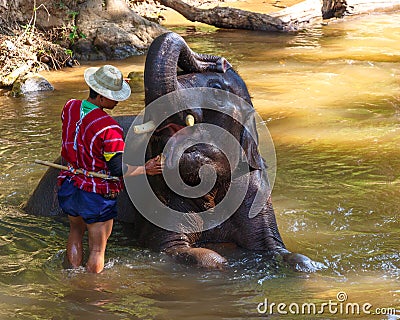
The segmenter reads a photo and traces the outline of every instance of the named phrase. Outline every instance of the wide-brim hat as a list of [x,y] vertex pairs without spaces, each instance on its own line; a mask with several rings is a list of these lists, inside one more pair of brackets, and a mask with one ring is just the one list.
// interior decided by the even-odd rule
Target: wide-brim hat
[[105,65],[101,67],[91,67],[85,70],[84,74],[84,78],[88,86],[101,95],[109,99],[116,101],[123,101],[130,97],[131,89],[128,83],[123,80],[123,76],[120,70],[113,66],[109,65]]

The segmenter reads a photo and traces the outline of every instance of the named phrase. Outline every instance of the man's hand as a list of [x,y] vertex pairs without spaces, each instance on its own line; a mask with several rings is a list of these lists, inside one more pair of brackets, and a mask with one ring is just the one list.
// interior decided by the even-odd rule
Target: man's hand
[[164,164],[162,160],[162,156],[160,155],[156,156],[156,157],[149,160],[145,163],[145,173],[148,175],[154,175],[161,174],[164,167]]
[[150,175],[154,175],[161,174],[164,167],[163,158],[162,154],[157,156],[147,161],[144,166],[134,166],[127,164],[127,170],[125,174],[124,173],[124,177],[129,177],[136,176],[144,174]]

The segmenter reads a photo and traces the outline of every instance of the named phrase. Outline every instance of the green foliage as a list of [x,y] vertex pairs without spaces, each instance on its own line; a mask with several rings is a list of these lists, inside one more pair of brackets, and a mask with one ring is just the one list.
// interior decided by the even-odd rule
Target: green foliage
[[69,17],[70,15],[72,19],[75,20],[76,16],[80,13],[79,12],[73,11],[69,11],[68,13]]
[[71,25],[70,32],[68,36],[68,38],[71,44],[74,44],[75,40],[77,40],[81,38],[85,39],[86,37],[86,35],[79,31],[77,26],[75,25],[75,21],[76,17],[79,13],[80,12],[73,11],[69,11],[68,14],[71,18]]
[[73,51],[70,49],[65,49],[65,53],[71,57],[72,59],[73,55]]
[[75,26],[72,26],[71,32],[69,33],[69,37],[68,37],[72,45],[73,43],[74,45],[75,40],[82,38],[85,39],[86,37],[87,36],[78,30],[77,26],[73,25]]

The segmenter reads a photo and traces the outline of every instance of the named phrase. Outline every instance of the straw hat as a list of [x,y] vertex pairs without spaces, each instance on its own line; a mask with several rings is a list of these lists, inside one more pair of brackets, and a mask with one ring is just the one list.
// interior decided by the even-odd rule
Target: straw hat
[[109,99],[116,101],[121,101],[125,100],[129,97],[131,93],[131,89],[127,82],[123,81],[123,76],[120,70],[115,67],[111,65],[105,65],[99,68],[97,67],[92,67],[85,70],[84,75],[85,80],[88,86],[101,95]]

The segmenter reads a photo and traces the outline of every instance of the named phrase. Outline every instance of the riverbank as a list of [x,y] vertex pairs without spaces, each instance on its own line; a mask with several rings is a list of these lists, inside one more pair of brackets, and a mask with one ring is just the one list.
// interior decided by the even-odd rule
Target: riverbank
[[[94,60],[89,57],[76,56],[83,47],[75,47],[77,42],[87,42],[88,48],[84,46],[92,56],[94,50],[90,50],[90,42],[95,40],[88,40],[89,32],[83,30],[81,23],[78,27],[77,20],[70,31],[66,29],[44,31],[38,26],[40,19],[35,19],[24,29],[17,24],[9,25],[8,29],[0,29],[0,54],[2,58],[0,64],[0,87],[10,88],[19,76],[29,71],[38,72],[45,70],[54,70],[73,65],[79,64],[79,60]],[[133,11],[145,18],[159,23],[167,29],[174,26],[198,26],[203,25],[209,28],[209,25],[190,21],[174,10],[157,4],[151,0],[145,1],[131,1],[129,5]],[[229,7],[263,13],[271,13],[290,6],[302,0],[185,0],[190,5],[202,8]],[[128,34],[123,30],[114,28],[113,32],[119,31],[118,38],[124,38]],[[100,53],[97,58],[115,59],[112,54],[108,56]],[[97,36],[97,43],[104,41],[104,37]],[[52,12],[48,14],[55,17],[60,14]],[[117,50],[109,50],[113,53]],[[64,41],[60,42],[61,37]],[[139,50],[143,51],[143,47]]]
[[[347,0],[346,5],[339,8],[340,0],[333,2],[324,0],[321,13],[321,1],[315,0],[184,0],[194,8],[210,9],[219,6],[227,9],[211,13],[204,19],[186,7],[192,15],[174,5],[177,1],[161,1],[182,12],[181,14],[174,10],[160,5],[153,0],[132,0],[128,3],[132,10],[128,8],[125,2],[116,2],[109,8],[98,7],[89,9],[82,5],[75,8],[64,8],[64,14],[56,10],[47,13],[55,20],[53,28],[48,27],[48,19],[38,15],[46,13],[44,9],[38,10],[36,20],[36,10],[29,24],[24,26],[24,19],[19,21],[9,20],[9,26],[1,26],[0,31],[0,87],[9,88],[18,76],[28,71],[54,70],[77,64],[81,61],[102,60],[120,60],[131,56],[144,54],[154,38],[168,29],[175,27],[187,27],[194,30],[198,27],[211,28],[236,28],[248,30],[294,32],[312,27],[315,23],[319,24],[324,19],[368,12],[376,10],[393,10],[396,6],[400,9],[400,0],[381,0],[377,2],[369,2],[365,0]],[[9,15],[19,11],[11,7],[2,10]],[[117,18],[121,16],[111,14],[115,10],[119,10],[126,15],[123,19]],[[238,9],[254,13],[250,16],[227,8]],[[189,21],[185,16],[192,20],[200,20],[210,24]],[[31,12],[27,12],[25,19],[30,18]],[[68,27],[56,27],[67,23]],[[118,3],[122,8],[113,7]],[[0,22],[7,16],[3,14]]]

